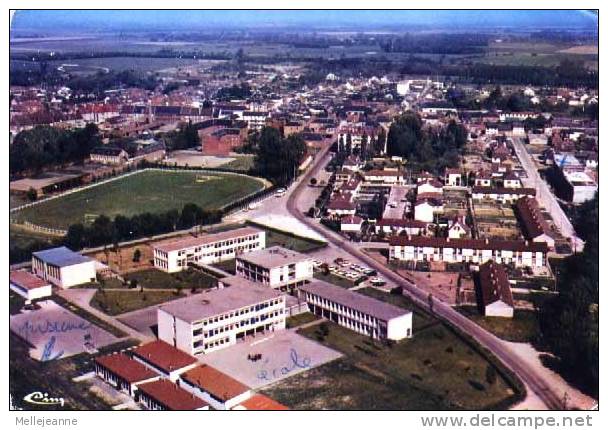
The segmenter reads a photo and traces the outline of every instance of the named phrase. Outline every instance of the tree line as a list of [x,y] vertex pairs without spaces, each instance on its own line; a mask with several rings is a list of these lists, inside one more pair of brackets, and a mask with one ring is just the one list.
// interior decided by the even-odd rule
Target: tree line
[[191,228],[198,225],[207,225],[221,222],[223,214],[222,210],[210,210],[204,209],[193,203],[185,204],[181,211],[175,209],[159,213],[153,213],[147,212],[129,217],[118,215],[111,219],[104,215],[100,215],[89,225],[78,223],[69,226],[66,236],[51,243],[43,241],[37,241],[26,247],[10,246],[9,257],[10,263],[15,263],[25,261],[31,258],[31,253],[54,246],[66,246],[74,250],[112,244]]
[[567,374],[573,376],[578,384],[596,396],[599,388],[599,210],[599,197],[597,193],[595,198],[581,205],[574,214],[574,227],[582,239],[586,241],[584,251],[566,258],[556,269],[558,295],[554,298],[544,301],[539,311],[539,319],[543,341],[559,360],[559,367]]
[[9,170],[11,174],[19,174],[32,171],[38,172],[45,168],[75,162],[80,162],[89,156],[91,150],[101,143],[98,127],[90,122],[85,127],[71,130],[63,130],[49,126],[37,126],[32,129],[23,131],[18,134],[9,148]]

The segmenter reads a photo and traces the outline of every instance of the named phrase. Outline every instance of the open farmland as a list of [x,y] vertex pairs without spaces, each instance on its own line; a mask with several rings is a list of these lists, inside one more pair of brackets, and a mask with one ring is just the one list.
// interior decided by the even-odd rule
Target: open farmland
[[85,216],[90,219],[103,214],[111,218],[117,215],[132,216],[145,212],[159,213],[173,209],[181,210],[186,203],[194,203],[204,209],[218,209],[263,188],[265,184],[255,178],[225,174],[216,174],[196,172],[154,171],[149,170],[59,197],[25,209],[14,214],[14,218],[20,222],[29,221],[35,224],[58,228],[66,228],[72,224],[85,222]]

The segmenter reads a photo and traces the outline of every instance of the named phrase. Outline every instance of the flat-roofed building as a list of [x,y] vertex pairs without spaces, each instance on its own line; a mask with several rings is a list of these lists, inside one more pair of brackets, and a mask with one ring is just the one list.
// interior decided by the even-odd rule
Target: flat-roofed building
[[236,274],[257,283],[277,289],[286,290],[292,290],[312,280],[313,276],[313,262],[311,257],[279,246],[275,246],[264,250],[249,253],[245,255],[238,256],[236,260]]
[[486,317],[496,317],[513,318],[514,308],[514,304],[511,290],[506,271],[502,265],[489,261],[479,267],[478,286],[480,290],[478,306]]
[[198,355],[221,349],[235,344],[238,339],[261,332],[280,330],[285,328],[285,296],[277,291],[236,276],[221,280],[230,286],[172,301],[159,307],[157,311],[158,323],[158,335],[160,339],[191,355]]
[[62,246],[32,253],[32,270],[34,274],[60,288],[67,288],[76,285],[92,282],[96,280],[96,273],[95,260],[82,255]]
[[414,236],[397,236],[391,238],[389,244],[389,260],[420,262],[468,263],[481,264],[489,260],[505,264],[512,264],[518,267],[545,267],[548,248],[547,243],[518,240],[462,239]]
[[29,272],[15,270],[17,271],[11,271],[9,277],[9,288],[29,301],[52,295],[52,287],[50,283]]
[[180,381],[180,386],[209,403],[215,410],[230,410],[235,406],[250,398],[252,394],[251,388],[231,377],[208,365],[203,364],[183,374]]
[[243,227],[238,229],[195,237],[191,236],[183,238],[166,240],[153,244],[154,266],[159,269],[171,273],[186,269],[191,263],[210,264],[231,259],[243,254],[260,250],[265,248],[266,238],[264,231],[253,227]]
[[133,397],[135,394],[139,385],[147,382],[151,382],[159,379],[160,375],[143,364],[136,360],[121,352],[95,358],[94,363],[95,371],[96,375],[110,384],[118,390],[124,392]]
[[323,317],[360,334],[377,339],[399,340],[412,337],[412,312],[358,293],[321,281],[315,281],[300,288],[300,296],[306,300],[312,313]]
[[166,379],[162,379],[157,381],[147,383],[140,385],[136,396],[136,400],[145,405],[148,410],[166,410],[170,411],[187,410],[209,410],[209,404],[202,399],[198,397],[174,383]]
[[194,357],[162,340],[158,340],[142,345],[132,350],[133,358],[164,377],[174,381],[178,378],[180,374],[196,366],[198,362]]

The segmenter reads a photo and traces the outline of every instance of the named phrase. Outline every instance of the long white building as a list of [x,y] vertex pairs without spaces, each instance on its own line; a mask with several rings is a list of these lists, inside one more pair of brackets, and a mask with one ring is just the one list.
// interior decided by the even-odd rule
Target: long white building
[[266,238],[264,231],[253,227],[246,227],[238,229],[212,234],[195,237],[193,236],[184,238],[167,240],[152,245],[154,258],[154,267],[169,273],[177,272],[186,269],[190,263],[212,264],[221,261],[232,259],[242,254],[260,250],[265,248]]
[[170,302],[159,307],[157,311],[158,325],[158,335],[160,339],[191,355],[197,355],[224,348],[235,344],[239,338],[261,332],[275,331],[285,328],[285,296],[278,291],[233,276],[229,287],[213,290]]
[[546,257],[548,250],[547,244],[543,242],[538,242],[515,240],[462,239],[414,236],[398,236],[391,238],[389,245],[389,260],[420,262],[429,262],[434,261],[438,262],[459,263],[459,262],[480,264],[491,260],[497,263],[513,264],[517,267],[544,267],[546,263]]
[[275,246],[264,250],[253,252],[237,257],[236,264],[236,271],[237,275],[254,282],[277,289],[288,290],[292,290],[312,280],[313,276],[313,263],[312,258],[306,255],[277,246]]
[[92,282],[96,280],[96,273],[95,260],[91,258],[83,256],[65,247],[59,247],[32,253],[32,272],[42,279],[52,284],[61,288],[67,288],[76,285]]
[[315,281],[300,288],[300,297],[306,300],[312,313],[326,318],[357,333],[377,339],[399,340],[412,337],[412,312],[358,293],[321,281]]

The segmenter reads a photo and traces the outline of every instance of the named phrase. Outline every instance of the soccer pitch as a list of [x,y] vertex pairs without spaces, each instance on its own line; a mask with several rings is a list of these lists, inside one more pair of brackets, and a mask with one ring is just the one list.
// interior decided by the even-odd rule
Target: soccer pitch
[[20,222],[29,221],[38,225],[65,229],[72,224],[89,221],[102,214],[112,218],[118,215],[131,216],[145,212],[159,213],[174,209],[180,210],[186,203],[194,203],[204,209],[218,209],[247,195],[264,188],[264,183],[256,178],[219,173],[148,170],[44,202],[11,215]]

